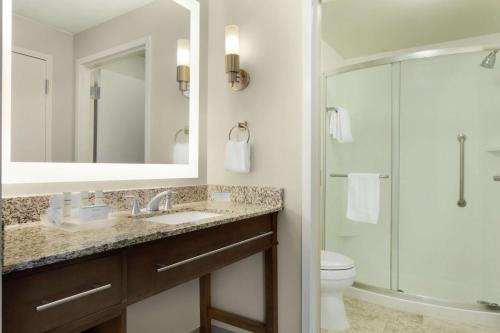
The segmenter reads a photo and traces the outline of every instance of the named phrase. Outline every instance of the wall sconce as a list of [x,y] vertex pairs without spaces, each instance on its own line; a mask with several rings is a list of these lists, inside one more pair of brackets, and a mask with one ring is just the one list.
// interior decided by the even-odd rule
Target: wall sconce
[[190,70],[189,64],[190,66],[190,41],[185,39],[179,39],[177,42],[177,81],[179,85],[179,89],[187,98],[189,95]]
[[243,90],[249,85],[250,79],[249,73],[240,68],[239,43],[239,27],[235,25],[230,25],[225,27],[225,69],[228,76],[228,81],[232,90],[237,91]]

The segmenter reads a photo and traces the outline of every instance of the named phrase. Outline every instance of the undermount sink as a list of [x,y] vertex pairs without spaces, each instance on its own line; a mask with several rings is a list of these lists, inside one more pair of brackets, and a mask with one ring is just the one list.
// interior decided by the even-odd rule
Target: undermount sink
[[169,224],[173,225],[194,222],[205,219],[221,216],[222,214],[200,211],[187,211],[185,212],[181,212],[168,214],[157,216],[152,217],[144,219],[144,220],[149,222]]

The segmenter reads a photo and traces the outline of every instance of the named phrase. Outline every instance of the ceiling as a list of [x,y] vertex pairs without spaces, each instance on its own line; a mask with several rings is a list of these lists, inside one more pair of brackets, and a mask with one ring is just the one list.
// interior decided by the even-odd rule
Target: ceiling
[[323,40],[329,44],[344,58],[350,58],[364,56],[377,53],[421,46],[500,32],[500,0],[324,0],[322,7],[322,30]]
[[14,13],[52,26],[58,29],[71,34],[75,34],[113,18],[121,15],[150,3],[155,0],[13,0],[13,9]]

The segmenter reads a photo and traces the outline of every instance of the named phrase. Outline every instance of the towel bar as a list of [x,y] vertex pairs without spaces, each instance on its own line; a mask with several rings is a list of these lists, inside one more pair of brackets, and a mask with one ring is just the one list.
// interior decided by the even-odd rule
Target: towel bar
[[247,138],[246,142],[249,143],[251,135],[248,125],[247,121],[243,121],[245,122],[238,122],[238,124],[232,127],[229,132],[228,136],[229,142],[231,139],[231,135],[233,131],[233,130],[237,128],[241,130],[245,130],[247,133]]
[[[330,174],[330,177],[341,178],[346,178],[349,176],[346,174],[337,174],[334,173]],[[382,179],[388,179],[391,177],[388,175],[380,175],[379,178]]]

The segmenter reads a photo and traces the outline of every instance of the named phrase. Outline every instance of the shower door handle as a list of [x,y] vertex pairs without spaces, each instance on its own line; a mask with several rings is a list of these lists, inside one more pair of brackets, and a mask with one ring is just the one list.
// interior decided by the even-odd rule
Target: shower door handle
[[459,182],[460,183],[459,188],[459,199],[457,203],[458,206],[463,208],[467,204],[465,199],[464,198],[464,168],[465,142],[466,138],[465,134],[459,134],[457,139],[458,139],[460,146],[460,156],[459,167],[460,171]]

